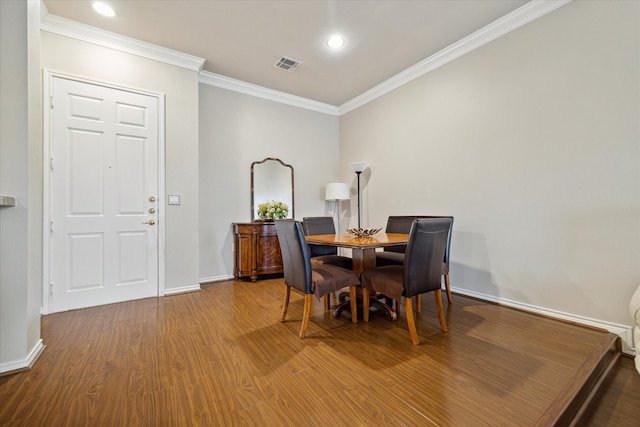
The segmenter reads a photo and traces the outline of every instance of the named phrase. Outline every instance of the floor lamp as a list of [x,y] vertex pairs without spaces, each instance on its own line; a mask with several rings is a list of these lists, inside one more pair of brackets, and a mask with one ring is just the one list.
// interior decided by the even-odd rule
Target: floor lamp
[[357,175],[357,202],[358,224],[358,228],[361,228],[361,209],[360,196],[361,198],[360,189],[360,174],[368,167],[367,163],[361,162],[353,162],[348,164],[354,171]]
[[350,196],[350,189],[348,183],[330,183],[326,185],[325,200],[330,200],[335,201],[337,216],[337,233],[340,233],[341,231],[339,223],[340,219],[339,202],[345,200],[349,200]]

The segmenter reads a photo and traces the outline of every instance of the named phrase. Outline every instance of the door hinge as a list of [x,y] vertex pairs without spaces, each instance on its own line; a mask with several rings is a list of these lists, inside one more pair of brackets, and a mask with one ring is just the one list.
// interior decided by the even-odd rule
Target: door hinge
[[50,283],[49,290],[50,295],[53,296],[54,286],[54,284],[52,283]]
[[50,169],[53,170],[54,168],[54,159],[52,156],[50,159]]
[[54,107],[54,99],[53,95],[51,96],[50,97],[50,108],[53,109]]
[[53,233],[54,222],[52,219],[50,222],[50,232]]

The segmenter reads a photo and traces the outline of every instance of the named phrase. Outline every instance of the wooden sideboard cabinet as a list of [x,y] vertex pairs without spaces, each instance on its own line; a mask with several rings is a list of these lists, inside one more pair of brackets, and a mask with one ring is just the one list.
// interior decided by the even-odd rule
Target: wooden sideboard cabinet
[[234,278],[250,277],[252,281],[256,281],[260,275],[283,274],[283,269],[281,253],[274,222],[257,222],[247,223],[233,223],[234,243]]

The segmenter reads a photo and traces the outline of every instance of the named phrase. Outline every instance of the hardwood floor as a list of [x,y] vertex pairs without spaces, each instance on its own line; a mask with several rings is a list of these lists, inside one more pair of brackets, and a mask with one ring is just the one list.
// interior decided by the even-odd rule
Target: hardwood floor
[[[335,320],[315,299],[306,339],[297,338],[302,312],[302,295],[292,292],[287,322],[278,323],[284,286],[281,278],[255,282],[231,281],[204,287],[200,292],[141,300],[55,314],[43,317],[42,334],[47,347],[32,370],[0,378],[0,426],[425,426],[521,426],[546,425],[569,394],[577,392],[576,380],[590,362],[597,347],[608,349],[610,334],[455,295],[453,305],[444,304],[449,333],[441,333],[432,298],[423,298],[423,312],[415,318],[421,342],[418,347],[412,345],[403,313],[395,323],[373,314],[369,323],[352,324],[347,313]],[[620,359],[578,425],[584,426],[638,425],[640,381]]]
[[621,357],[596,393],[593,399],[575,425],[581,427],[599,427],[636,426],[640,425],[640,375],[637,371],[632,357]]

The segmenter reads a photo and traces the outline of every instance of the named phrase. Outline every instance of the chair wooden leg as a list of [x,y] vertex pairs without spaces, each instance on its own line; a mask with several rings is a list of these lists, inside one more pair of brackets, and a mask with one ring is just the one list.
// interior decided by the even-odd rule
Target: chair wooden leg
[[442,300],[441,295],[441,291],[442,290],[438,289],[434,291],[434,293],[435,303],[442,331],[447,333],[447,327],[444,314]]
[[310,316],[311,307],[312,299],[312,294],[305,294],[304,301],[303,318],[299,336],[302,340],[305,336]]
[[413,312],[412,301],[412,297],[405,297],[404,299],[405,303],[405,307],[407,322],[412,341],[414,345],[418,345],[419,341],[415,324],[415,320]]
[[445,286],[447,297],[448,303],[451,304],[452,302],[452,297],[450,287],[449,273],[444,275],[445,282]]
[[421,311],[421,295],[419,294],[420,295],[416,295],[416,313],[420,313]]
[[280,321],[280,322],[284,322],[286,317],[287,312],[290,298],[291,287],[287,285],[285,285],[285,292],[284,299]]
[[350,306],[352,319],[352,323],[357,323],[357,290],[356,286],[351,286],[350,289]]
[[364,323],[369,321],[369,312],[370,298],[370,294],[369,289],[365,288],[363,288],[363,293],[362,291],[363,299],[363,319]]

